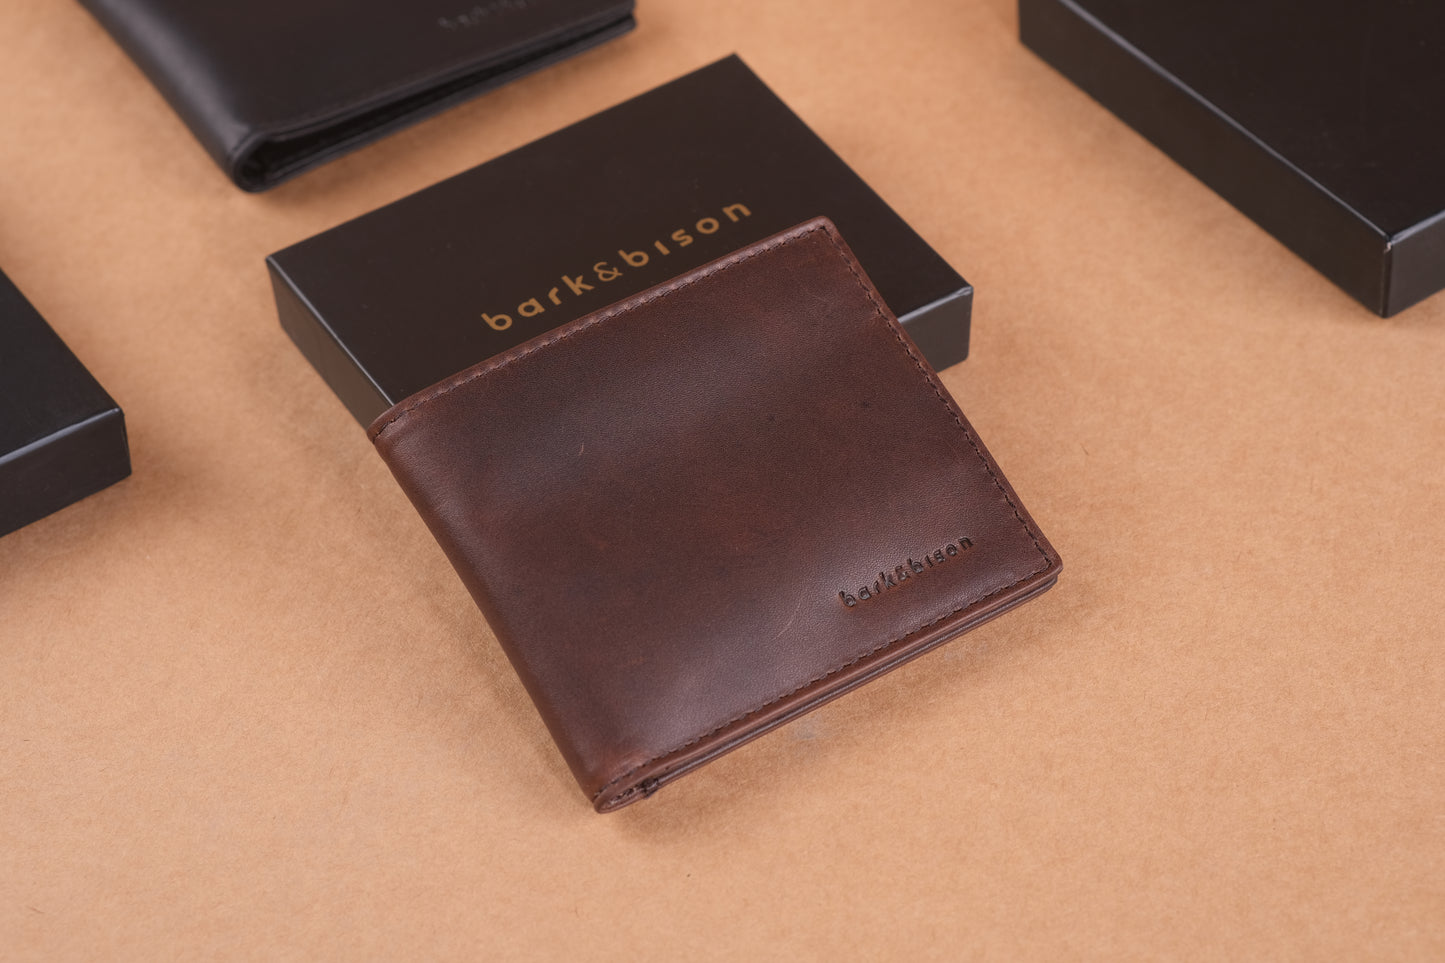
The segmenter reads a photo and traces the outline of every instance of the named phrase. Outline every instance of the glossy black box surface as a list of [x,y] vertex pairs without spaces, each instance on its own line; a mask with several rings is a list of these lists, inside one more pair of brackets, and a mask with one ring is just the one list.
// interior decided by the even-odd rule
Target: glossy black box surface
[[271,255],[268,261],[283,327],[363,426],[401,399],[489,356],[817,215],[832,217],[886,300],[935,368],[966,358],[973,289],[736,57],[729,57],[385,207]]
[[0,273],[0,535],[4,535],[122,479],[131,473],[123,412],[7,277]]
[[1445,3],[1415,0],[1019,0],[1020,34],[1025,44],[1366,306],[1387,317],[1445,287]]

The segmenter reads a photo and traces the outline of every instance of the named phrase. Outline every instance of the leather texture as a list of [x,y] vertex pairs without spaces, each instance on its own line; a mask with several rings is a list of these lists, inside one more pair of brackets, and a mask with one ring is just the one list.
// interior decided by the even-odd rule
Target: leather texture
[[586,795],[600,812],[616,809],[727,751],[1041,592],[1056,581],[1061,563],[947,392],[909,340],[829,221],[819,217],[507,351],[401,402],[369,429],[377,448],[457,569],[502,644]]
[[235,184],[251,192],[263,189],[462,100],[632,29],[631,0],[308,0],[81,0],[147,75]]

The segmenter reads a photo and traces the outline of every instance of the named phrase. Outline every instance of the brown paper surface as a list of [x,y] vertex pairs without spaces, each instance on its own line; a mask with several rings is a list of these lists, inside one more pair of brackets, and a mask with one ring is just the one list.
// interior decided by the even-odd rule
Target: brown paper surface
[[[137,69],[74,2],[7,0],[0,11],[0,263],[126,410],[134,477],[0,541],[0,955],[10,959],[319,958],[1440,959],[1445,956],[1445,574],[1445,296],[1386,321],[1368,313],[1018,45],[1009,1],[644,3],[635,34],[474,101],[259,197],[232,188]],[[972,358],[942,375],[1066,562],[1058,588],[1034,602],[607,818],[590,811],[475,606],[354,422],[277,326],[263,256],[736,50],[978,289]]]

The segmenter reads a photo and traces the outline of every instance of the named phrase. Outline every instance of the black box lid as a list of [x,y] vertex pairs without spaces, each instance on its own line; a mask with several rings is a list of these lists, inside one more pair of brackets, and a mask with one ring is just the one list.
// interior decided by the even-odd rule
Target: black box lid
[[880,291],[932,363],[941,369],[966,357],[972,290],[966,282],[734,55],[269,257],[282,325],[361,423],[367,424],[396,402],[486,357],[821,213],[833,218]]
[[1415,0],[1019,0],[1021,37],[1037,53],[1352,295],[1381,314],[1394,314],[1445,286],[1445,4]]
[[0,273],[0,535],[6,534],[124,478],[131,472],[122,411],[12,283]]

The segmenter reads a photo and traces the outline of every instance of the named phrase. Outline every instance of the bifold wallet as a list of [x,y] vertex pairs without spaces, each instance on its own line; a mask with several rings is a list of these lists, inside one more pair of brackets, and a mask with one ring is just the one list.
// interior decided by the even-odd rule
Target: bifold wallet
[[830,222],[820,217],[747,247],[502,353],[401,402],[374,421],[369,435],[479,604],[585,793],[599,812],[618,809],[696,767],[1048,589],[1061,563],[946,390],[910,341]]
[[232,0],[81,0],[145,73],[233,181],[244,190],[261,190],[476,94],[628,31],[634,25],[632,0]]

